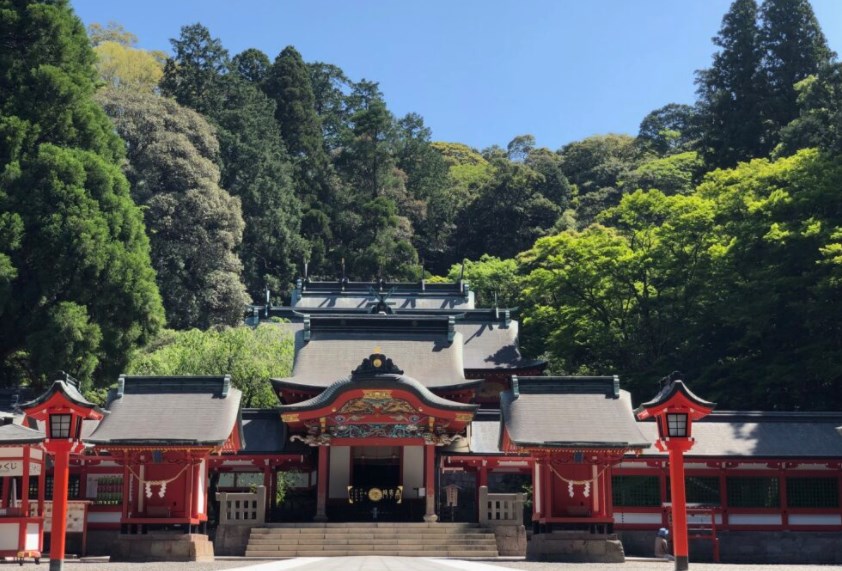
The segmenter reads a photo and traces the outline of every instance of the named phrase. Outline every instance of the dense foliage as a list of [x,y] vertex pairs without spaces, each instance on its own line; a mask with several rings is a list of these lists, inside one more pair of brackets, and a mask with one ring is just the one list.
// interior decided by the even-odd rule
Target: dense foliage
[[281,334],[276,325],[267,324],[256,327],[217,328],[204,331],[195,329],[183,331],[166,330],[151,344],[135,357],[128,369],[134,375],[231,375],[232,384],[243,392],[242,407],[270,407],[278,403],[268,380],[274,377],[286,377],[290,375],[293,351],[293,342],[290,336]]
[[[287,295],[292,278],[306,271],[312,278],[467,279],[482,306],[520,306],[524,351],[547,358],[553,373],[618,373],[638,399],[651,396],[656,378],[680,368],[698,392],[725,407],[826,409],[841,406],[842,342],[839,310],[842,287],[842,66],[829,49],[808,0],[735,0],[723,19],[710,68],[698,71],[696,104],[667,103],[643,117],[637,135],[598,134],[553,150],[540,147],[529,133],[502,145],[478,150],[457,142],[434,142],[421,114],[393,115],[376,81],[349,77],[330,62],[310,62],[291,45],[272,57],[254,48],[233,56],[201,23],[183,27],[170,56],[137,49],[136,38],[116,23],[89,28],[92,51],[65,3],[32,1],[1,4],[0,103],[0,342],[4,376],[40,382],[51,368],[64,368],[84,378],[103,379],[126,366],[130,351],[152,339],[163,319],[148,250],[170,328],[187,330],[166,333],[136,357],[134,372],[233,374],[253,405],[271,403],[264,378],[285,373],[292,351],[275,329],[217,329],[238,322],[242,305],[271,291],[276,301]],[[96,73],[102,87],[96,99],[114,121],[113,127],[92,98]]]
[[0,374],[6,382],[16,383],[22,378],[42,383],[59,369],[66,369],[84,381],[111,379],[124,368],[131,351],[154,335],[164,320],[141,213],[132,201],[127,180],[119,168],[123,146],[102,109],[94,102],[95,57],[82,26],[64,2],[18,2],[0,1],[0,148]]

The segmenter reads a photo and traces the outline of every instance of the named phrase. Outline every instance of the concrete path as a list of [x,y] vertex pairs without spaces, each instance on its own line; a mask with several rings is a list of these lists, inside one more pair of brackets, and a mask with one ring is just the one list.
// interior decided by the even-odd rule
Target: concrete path
[[[235,558],[220,560],[213,563],[188,563],[166,562],[132,563],[109,563],[105,558],[82,561],[66,561],[65,568],[69,571],[219,571],[223,570],[252,571],[458,571],[659,571],[673,571],[673,563],[654,560],[630,559],[621,564],[585,564],[528,562],[522,560],[472,561],[468,560],[400,557],[370,557],[302,558],[264,562]],[[842,571],[842,566],[716,564],[691,562],[690,571]],[[40,571],[45,568],[44,562],[39,567],[29,561],[23,568]]]
[[[672,571],[673,563],[654,560],[630,560],[620,564],[594,564],[548,563],[517,561],[472,561],[449,559],[368,556],[362,557],[312,558],[301,558],[261,564],[241,568],[237,571],[449,571],[504,571],[508,570],[543,571]],[[776,565],[736,565],[691,563],[690,567],[691,571],[842,571],[842,566]]]

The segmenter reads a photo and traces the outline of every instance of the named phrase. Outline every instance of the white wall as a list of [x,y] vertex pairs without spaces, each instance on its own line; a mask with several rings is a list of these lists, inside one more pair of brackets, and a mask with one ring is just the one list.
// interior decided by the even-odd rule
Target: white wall
[[407,446],[403,448],[403,476],[404,496],[410,499],[419,497],[415,488],[424,487],[424,446]]
[[333,499],[340,498],[347,498],[348,494],[347,487],[350,483],[351,457],[351,448],[347,446],[330,446],[329,483],[329,498]]

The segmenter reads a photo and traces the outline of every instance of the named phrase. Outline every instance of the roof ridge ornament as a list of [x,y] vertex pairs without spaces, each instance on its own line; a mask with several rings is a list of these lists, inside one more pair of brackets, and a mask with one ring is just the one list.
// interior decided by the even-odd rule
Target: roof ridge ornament
[[354,377],[393,374],[394,375],[401,375],[405,372],[398,368],[391,359],[387,358],[383,353],[372,353],[369,357],[364,359],[360,365],[350,374]]

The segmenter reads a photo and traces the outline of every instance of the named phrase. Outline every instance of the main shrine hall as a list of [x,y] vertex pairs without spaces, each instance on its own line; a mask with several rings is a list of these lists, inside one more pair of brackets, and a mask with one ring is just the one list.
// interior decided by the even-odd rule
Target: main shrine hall
[[[70,377],[59,379],[46,395],[4,392],[5,425],[0,426],[0,456],[28,468],[0,468],[0,552],[11,553],[21,541],[46,549],[50,543],[48,519],[52,472],[44,458],[53,425],[26,415],[57,394],[76,408],[100,411],[77,423],[79,446],[69,459],[69,513],[79,520],[67,530],[69,551],[111,554],[113,559],[206,559],[222,554],[278,557],[311,554],[361,554],[361,545],[380,553],[473,556],[515,555],[576,561],[622,561],[624,553],[649,555],[655,530],[672,525],[667,456],[652,445],[658,438],[655,422],[636,421],[631,398],[618,376],[550,376],[543,360],[524,358],[518,346],[519,324],[510,308],[476,308],[468,283],[297,281],[289,306],[252,306],[244,316],[247,326],[268,325],[294,342],[294,364],[289,377],[268,379],[279,401],[273,409],[242,409],[242,396],[229,377],[119,377],[102,411],[84,399]],[[706,559],[775,561],[775,546],[795,538],[817,554],[800,560],[842,562],[832,537],[842,531],[842,438],[836,433],[842,414],[715,412],[692,428],[698,445],[686,455],[686,482],[692,557]],[[336,539],[343,529],[370,529],[364,539]],[[399,549],[404,531],[407,545],[429,542],[429,551]],[[35,520],[41,538],[24,538]],[[659,391],[654,378],[652,394],[634,396],[641,403]],[[328,540],[344,541],[346,553]],[[377,532],[392,534],[380,543]]]

